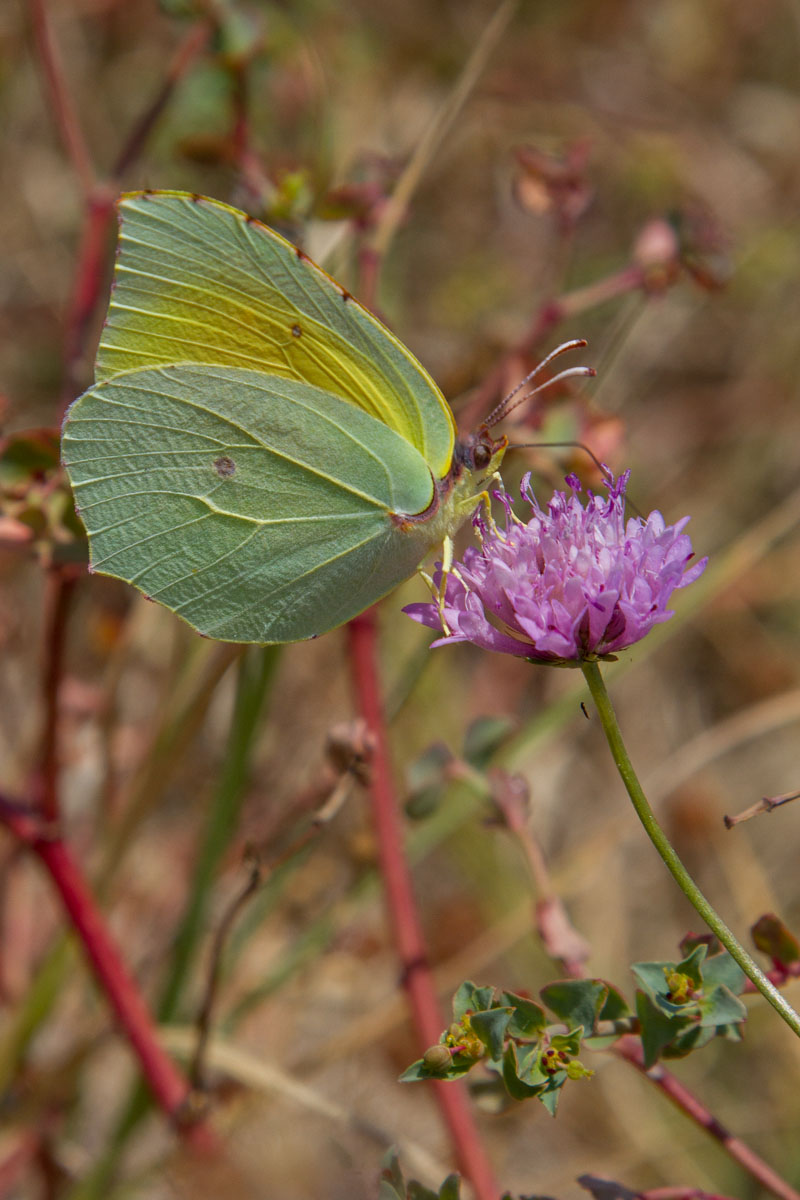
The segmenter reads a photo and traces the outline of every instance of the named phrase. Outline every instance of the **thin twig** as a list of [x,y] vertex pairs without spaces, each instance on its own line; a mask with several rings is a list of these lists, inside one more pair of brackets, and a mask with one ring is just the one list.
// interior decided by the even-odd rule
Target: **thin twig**
[[[393,781],[377,671],[377,636],[374,609],[352,620],[348,627],[354,683],[360,711],[375,741],[372,763],[371,794],[380,865],[390,919],[397,951],[402,967],[402,983],[408,997],[421,1051],[437,1042],[445,1023],[439,1008],[432,974],[413,893]],[[460,1167],[472,1184],[479,1200],[497,1200],[499,1191],[462,1084],[431,1080],[435,1098],[448,1129]]]
[[208,43],[213,27],[211,22],[204,20],[191,27],[186,36],[178,47],[168,67],[163,81],[154,98],[135,123],[111,170],[111,178],[118,181],[140,155],[149,136],[171,97],[177,84]]
[[231,901],[219,924],[212,943],[209,971],[204,997],[197,1018],[198,1040],[189,1074],[193,1086],[198,1089],[205,1089],[205,1064],[213,1014],[219,989],[223,955],[230,934],[240,913],[265,881],[266,877],[304,850],[333,819],[341,809],[351,788],[352,779],[348,768],[333,788],[330,795],[315,814],[304,831],[284,850],[267,864],[262,863],[260,856],[253,850],[248,851],[250,869],[247,880]]
[[382,212],[370,242],[372,250],[379,258],[383,258],[400,224],[405,218],[410,201],[430,163],[433,159],[457,116],[476,84],[515,13],[520,0],[503,0],[490,19],[466,62],[454,87],[419,141]]
[[94,184],[94,173],[89,152],[65,79],[62,65],[51,36],[46,0],[30,0],[30,10],[38,60],[44,75],[50,98],[50,108],[66,150],[80,182],[83,193],[88,196]]
[[800,1037],[800,1016],[771,982],[704,895],[684,865],[658,821],[643,790],[628,753],[598,662],[583,660],[581,667],[598,712],[603,730],[616,767],[638,817],[647,835],[681,890],[704,922],[712,931],[734,960],[796,1036]]
[[800,792],[792,792],[773,797],[764,797],[753,805],[734,816],[725,815],[722,820],[728,830],[739,824],[749,820],[764,812],[769,813],[776,808],[800,798]]
[[66,627],[77,577],[70,571],[54,567],[47,576],[45,661],[42,676],[42,699],[44,714],[36,791],[42,816],[46,822],[57,823],[60,814],[59,797],[59,755],[58,736],[59,714],[58,698],[63,669]]
[[732,1200],[724,1194],[707,1192],[703,1190],[689,1187],[661,1187],[636,1193],[637,1200]]
[[0,820],[39,860],[48,873],[61,898],[72,925],[82,944],[104,994],[111,1005],[159,1106],[173,1121],[177,1130],[198,1149],[213,1150],[217,1148],[216,1137],[210,1127],[200,1122],[187,1123],[187,1102],[190,1097],[189,1084],[161,1046],[149,1011],[136,982],[129,973],[111,936],[104,916],[97,906],[79,865],[63,841],[59,837],[52,838],[35,813],[0,795]]
[[[611,1051],[635,1067],[661,1090],[681,1111],[722,1144],[727,1153],[744,1169],[765,1188],[783,1200],[800,1200],[800,1195],[762,1159],[741,1140],[730,1133],[701,1102],[696,1096],[659,1063],[649,1069],[645,1067],[641,1039],[634,1036],[624,1036],[611,1047]],[[535,881],[534,893],[538,901],[541,897],[537,887],[542,887],[545,897],[554,893],[552,878],[542,855],[532,876]],[[581,963],[566,964],[561,954],[557,956],[572,978],[586,978],[586,972]],[[518,823],[513,820],[508,823],[509,830],[518,835]]]
[[204,998],[199,1011],[196,1024],[198,1034],[196,1047],[189,1071],[189,1077],[193,1087],[199,1090],[205,1090],[205,1062],[209,1038],[212,1027],[212,1017],[220,981],[223,953],[230,933],[239,914],[259,888],[262,881],[262,869],[257,857],[253,856],[250,863],[249,874],[245,884],[233,898],[216,931],[212,944],[210,965]]
[[634,1037],[623,1037],[613,1048],[615,1053],[630,1063],[655,1085],[667,1098],[724,1147],[729,1156],[733,1159],[767,1190],[782,1200],[800,1200],[800,1194],[739,1138],[735,1137],[691,1092],[659,1063],[649,1069],[645,1067],[641,1041]]
[[493,773],[491,796],[509,831],[516,839],[525,857],[530,873],[536,898],[535,913],[537,930],[547,952],[562,965],[568,975],[579,978],[584,972],[584,965],[590,955],[591,947],[575,928],[569,918],[566,908],[554,889],[543,852],[530,827],[529,790],[521,776],[509,776],[505,771]]

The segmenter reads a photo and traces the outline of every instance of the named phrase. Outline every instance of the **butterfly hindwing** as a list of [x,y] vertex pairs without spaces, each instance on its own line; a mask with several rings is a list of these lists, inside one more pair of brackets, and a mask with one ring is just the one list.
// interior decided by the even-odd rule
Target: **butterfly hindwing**
[[428,547],[423,524],[414,537],[402,532],[392,514],[421,512],[432,502],[434,482],[426,461],[406,439],[359,408],[317,387],[246,368],[182,364],[122,372],[97,384],[72,405],[64,428],[63,456],[91,542],[92,569],[124,579],[174,611],[205,635],[229,641],[291,641],[321,633],[357,614],[411,574]]

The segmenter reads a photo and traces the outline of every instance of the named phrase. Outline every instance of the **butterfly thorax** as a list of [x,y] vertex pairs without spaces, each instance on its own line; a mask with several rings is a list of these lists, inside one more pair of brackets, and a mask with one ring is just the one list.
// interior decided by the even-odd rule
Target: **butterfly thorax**
[[494,439],[485,425],[467,437],[457,439],[450,471],[441,480],[435,481],[431,503],[423,512],[412,515],[392,513],[392,521],[407,534],[419,537],[420,541],[431,547],[453,536],[464,522],[474,511],[485,491],[483,485],[497,470],[507,447],[507,438]]

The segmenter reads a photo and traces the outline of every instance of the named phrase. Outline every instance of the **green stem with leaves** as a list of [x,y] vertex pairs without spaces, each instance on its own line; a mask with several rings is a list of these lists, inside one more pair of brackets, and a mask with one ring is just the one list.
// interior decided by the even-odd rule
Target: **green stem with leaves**
[[767,978],[707,900],[687,871],[658,822],[637,777],[624,744],[618,722],[597,661],[584,661],[581,666],[597,709],[615,763],[636,812],[648,836],[680,888],[700,916],[755,986],[779,1014],[796,1035],[800,1036],[800,1017],[771,982]]

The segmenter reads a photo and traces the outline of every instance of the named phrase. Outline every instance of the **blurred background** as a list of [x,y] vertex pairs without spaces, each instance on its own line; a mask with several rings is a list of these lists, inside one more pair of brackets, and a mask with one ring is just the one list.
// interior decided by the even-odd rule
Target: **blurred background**
[[[452,102],[471,56],[487,50],[421,171],[397,233],[378,262],[377,308],[472,424],[558,340],[586,336],[597,380],[548,393],[509,430],[516,442],[581,438],[616,471],[631,467],[630,498],[672,521],[690,513],[693,545],[712,562],[704,581],[677,598],[677,617],[607,672],[624,733],[651,799],[691,870],[740,937],[766,911],[800,929],[799,804],[726,831],[721,816],[800,786],[800,631],[798,605],[800,301],[800,7],[793,1],[519,2],[487,43],[495,3],[367,0],[200,5],[188,0],[9,2],[0,8],[0,376],[6,444],[0,554],[0,755],[3,790],[24,797],[37,764],[44,715],[43,638],[52,573],[85,554],[54,468],[52,433],[14,442],[23,430],[57,428],[64,403],[88,385],[113,259],[114,221],[95,221],[46,78],[48,36],[93,164],[95,211],[119,188],[182,188],[222,198],[278,225],[357,293],[366,276],[364,250],[421,139]],[[135,1109],[133,1065],[37,867],[1,834],[0,1112],[9,1151],[22,1128],[46,1130],[40,1150],[4,1195],[44,1196],[372,1198],[384,1148],[396,1142],[407,1173],[437,1188],[453,1164],[427,1087],[395,1082],[418,1051],[398,982],[398,962],[386,928],[367,796],[355,783],[335,820],[276,870],[240,915],[227,946],[215,1024],[236,1057],[210,1066],[217,1120],[229,1139],[237,1182],[191,1166],[154,1113]],[[77,571],[57,698],[66,829],[142,987],[184,1055],[208,974],[211,935],[247,879],[246,846],[273,862],[292,849],[325,789],[328,733],[354,713],[344,632],[279,650],[237,652],[208,642],[122,584]],[[414,579],[380,606],[384,684],[417,894],[445,1009],[462,978],[533,993],[558,975],[532,928],[530,881],[521,851],[476,791],[419,767],[432,742],[457,755],[493,735],[472,761],[522,771],[531,790],[531,824],[574,925],[592,946],[588,969],[633,996],[630,962],[676,957],[679,939],[698,923],[637,826],[573,671],[547,671],[464,647],[428,652],[429,635],[399,611],[424,591]],[[721,1150],[624,1062],[594,1053],[594,1079],[568,1086],[555,1122],[533,1101],[478,1116],[501,1185],[515,1193],[578,1196],[578,1174],[607,1175],[637,1189],[684,1185],[747,1198],[758,1190]],[[752,998],[745,1044],[714,1043],[673,1069],[732,1130],[797,1184],[800,1048],[772,1011]],[[507,487],[532,467],[541,499],[573,468],[597,486],[587,455],[535,449],[508,457]]]

